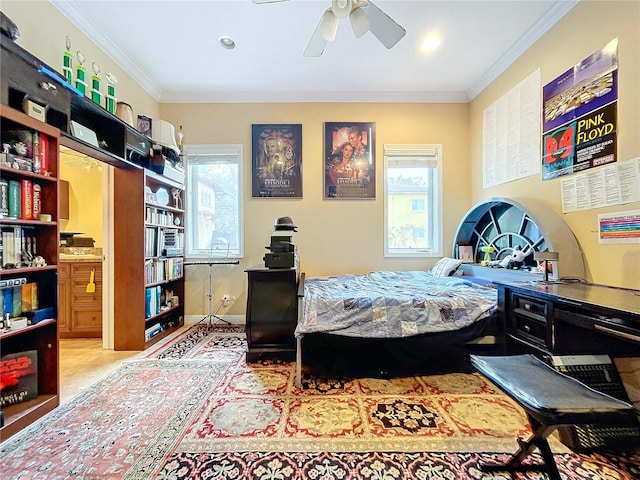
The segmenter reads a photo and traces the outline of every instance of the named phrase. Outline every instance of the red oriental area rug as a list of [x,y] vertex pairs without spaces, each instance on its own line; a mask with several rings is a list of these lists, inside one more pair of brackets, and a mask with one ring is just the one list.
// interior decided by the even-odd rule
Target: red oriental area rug
[[[278,479],[370,480],[429,479],[509,479],[509,474],[482,474],[478,464],[504,462],[516,448],[516,436],[529,434],[524,413],[479,374],[456,373],[386,379],[372,378],[326,378],[309,375],[300,389],[294,382],[295,364],[277,361],[245,364],[245,334],[238,326],[209,328],[203,325],[192,328],[147,354],[145,359],[128,362],[111,375],[2,444],[0,448],[1,475],[3,479]],[[552,446],[563,480],[628,480],[640,478],[640,452],[608,456],[603,454],[577,455],[555,440]],[[540,480],[545,476],[532,472],[519,478]]]

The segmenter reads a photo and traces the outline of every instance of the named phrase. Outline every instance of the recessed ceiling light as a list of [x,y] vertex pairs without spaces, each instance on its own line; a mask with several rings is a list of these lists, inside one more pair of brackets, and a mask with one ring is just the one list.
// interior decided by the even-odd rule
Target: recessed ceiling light
[[227,36],[223,36],[219,38],[219,42],[222,47],[226,49],[234,49],[236,45],[234,40]]
[[441,41],[439,36],[434,34],[429,36],[423,40],[421,48],[423,52],[430,52],[436,50],[439,46],[441,42]]

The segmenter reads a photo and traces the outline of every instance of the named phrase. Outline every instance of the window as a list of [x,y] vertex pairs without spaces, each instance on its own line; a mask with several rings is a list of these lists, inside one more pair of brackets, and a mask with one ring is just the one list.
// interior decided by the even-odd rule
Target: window
[[442,198],[441,175],[441,145],[384,145],[384,180],[385,184],[384,201],[384,257],[419,257],[442,256]]
[[185,158],[187,174],[187,205],[186,209],[187,225],[186,237],[187,241],[186,256],[192,258],[226,257],[239,258],[243,257],[242,204],[242,145],[185,145]]
[[425,209],[425,201],[424,197],[419,199],[413,199],[412,202],[412,211],[417,212],[423,212]]

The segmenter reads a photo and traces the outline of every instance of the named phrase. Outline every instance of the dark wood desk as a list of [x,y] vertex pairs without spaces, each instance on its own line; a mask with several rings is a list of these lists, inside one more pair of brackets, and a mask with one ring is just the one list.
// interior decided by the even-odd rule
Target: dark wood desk
[[607,354],[611,356],[640,356],[640,291],[577,283],[528,282],[496,282],[498,286],[498,313],[504,329],[506,354],[531,353],[540,355],[555,354],[565,355],[580,354]]
[[[640,357],[640,291],[576,283],[510,282],[498,282],[498,313],[504,329],[504,352],[510,355],[531,353],[540,357],[551,355],[607,355],[612,358],[619,357]],[[587,451],[604,447],[637,446],[640,438],[640,427],[637,420],[630,419],[629,424],[616,428],[595,425],[563,426],[559,427],[561,441],[575,451]],[[599,376],[585,376],[585,383],[589,377],[590,386],[598,389],[599,382],[608,382],[609,394],[628,402],[628,397],[624,391],[614,388],[619,379],[615,379],[616,375],[610,374],[602,381]],[[588,367],[576,367],[584,373]]]

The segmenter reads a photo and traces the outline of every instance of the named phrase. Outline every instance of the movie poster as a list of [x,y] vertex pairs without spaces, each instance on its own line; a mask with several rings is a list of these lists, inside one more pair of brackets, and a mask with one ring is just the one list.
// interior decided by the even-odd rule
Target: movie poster
[[302,198],[302,124],[277,125],[273,124],[263,124],[261,125],[252,125],[252,197]]
[[324,163],[324,199],[375,199],[375,122],[325,122]]
[[543,100],[542,179],[547,180],[579,172],[589,168],[615,162],[617,150],[617,87],[618,83],[617,56],[617,38],[606,46],[543,87]]

